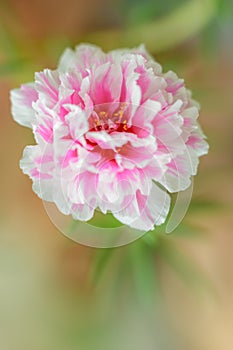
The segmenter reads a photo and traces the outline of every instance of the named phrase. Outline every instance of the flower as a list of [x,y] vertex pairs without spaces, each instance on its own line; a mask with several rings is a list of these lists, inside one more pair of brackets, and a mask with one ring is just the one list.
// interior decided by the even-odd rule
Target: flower
[[20,165],[24,173],[29,175],[33,182],[33,189],[42,200],[54,202],[60,211],[66,215],[71,214],[75,220],[87,221],[91,219],[96,209],[106,213],[110,211],[119,221],[133,228],[147,231],[164,222],[168,214],[170,205],[170,193],[184,190],[190,186],[190,176],[197,174],[198,158],[208,152],[208,145],[197,121],[199,110],[198,104],[192,100],[190,91],[185,88],[184,81],[171,71],[163,73],[160,65],[148,54],[143,46],[130,50],[116,50],[106,53],[96,46],[83,44],[76,47],[74,51],[67,49],[62,56],[56,70],[47,69],[35,74],[35,81],[11,91],[12,113],[14,118],[19,124],[32,128],[35,137],[36,145],[26,147]]

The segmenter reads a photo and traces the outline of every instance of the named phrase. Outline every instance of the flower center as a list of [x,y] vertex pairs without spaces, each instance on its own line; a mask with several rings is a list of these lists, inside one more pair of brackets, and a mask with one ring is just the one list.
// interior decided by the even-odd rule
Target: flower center
[[120,132],[128,130],[127,119],[124,114],[126,106],[126,103],[121,103],[119,107],[113,112],[111,112],[101,109],[94,112],[93,121],[93,131],[100,131],[104,130],[110,133],[111,132],[116,131]]

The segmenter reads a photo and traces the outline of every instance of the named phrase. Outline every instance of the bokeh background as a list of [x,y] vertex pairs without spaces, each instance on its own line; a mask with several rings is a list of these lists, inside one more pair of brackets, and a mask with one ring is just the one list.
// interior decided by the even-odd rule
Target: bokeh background
[[[232,184],[233,166],[233,4],[231,0],[143,0],[0,0],[0,155],[1,159],[0,190],[0,350],[78,350],[107,349],[186,350],[233,350],[233,188]],[[186,83],[202,106],[200,120],[210,144],[210,154],[202,159],[196,179],[192,203],[186,216],[179,228],[171,236],[166,236],[162,228],[157,229],[155,241],[142,240],[128,246],[111,250],[98,250],[82,246],[63,236],[50,222],[42,203],[32,191],[30,180],[21,173],[18,164],[25,146],[34,142],[30,131],[13,123],[10,113],[9,90],[33,79],[34,72],[46,67],[54,69],[63,48],[87,41],[100,45],[106,50],[124,46],[131,47],[143,43],[163,66],[165,70],[172,69],[185,79]]]

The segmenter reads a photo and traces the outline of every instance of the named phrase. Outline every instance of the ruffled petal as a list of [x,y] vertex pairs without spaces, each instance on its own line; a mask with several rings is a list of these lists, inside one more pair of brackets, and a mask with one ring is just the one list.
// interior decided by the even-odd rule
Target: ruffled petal
[[22,85],[20,89],[17,89],[11,90],[10,96],[11,100],[11,105],[12,103],[11,110],[12,114],[15,121],[20,124],[27,127],[32,128],[32,124],[34,119],[35,113],[32,105],[38,98],[38,94],[35,88],[35,84],[33,83],[28,83],[30,84],[26,84]]
[[144,231],[153,230],[155,225],[161,225],[165,220],[168,214],[170,206],[170,198],[168,194],[163,190],[159,188],[156,184],[153,184],[149,196],[142,195],[140,191],[137,191],[135,196],[131,203],[127,206],[121,211],[113,214],[118,220],[131,227],[140,230]]

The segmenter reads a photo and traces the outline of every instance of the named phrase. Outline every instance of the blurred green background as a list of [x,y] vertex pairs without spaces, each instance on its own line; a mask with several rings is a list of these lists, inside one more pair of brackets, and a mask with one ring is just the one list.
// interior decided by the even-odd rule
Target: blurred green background
[[[233,192],[232,188],[233,152],[233,112],[232,104],[233,82],[233,4],[231,0],[117,0],[0,0],[0,109],[1,113],[0,134],[1,177],[0,226],[0,349],[9,350],[99,350],[137,349],[156,350],[231,350],[233,342],[233,256],[232,252],[233,240]],[[185,79],[186,83],[202,106],[200,120],[210,144],[210,154],[202,159],[196,179],[192,203],[183,222],[173,234],[167,237],[160,227],[155,240],[145,239],[115,250],[97,250],[78,245],[60,234],[52,224],[47,216],[42,203],[32,191],[30,180],[21,173],[18,165],[24,146],[33,143],[31,131],[14,124],[10,116],[9,90],[33,79],[34,72],[46,67],[55,69],[59,56],[65,48],[84,41],[95,43],[107,50],[123,46],[130,47],[143,43],[166,70],[171,69]]]

